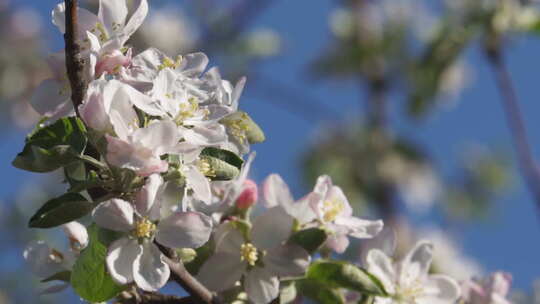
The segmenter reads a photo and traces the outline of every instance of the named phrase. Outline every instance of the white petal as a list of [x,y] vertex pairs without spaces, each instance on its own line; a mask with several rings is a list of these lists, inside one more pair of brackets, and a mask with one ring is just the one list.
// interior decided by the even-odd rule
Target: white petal
[[[77,9],[79,30],[78,36],[79,38],[84,37],[84,33],[85,33],[95,27],[95,26],[98,21],[98,17],[94,14],[87,10],[83,8],[78,7]],[[64,2],[58,4],[52,12],[52,23],[57,26],[61,33],[65,33],[65,6]]]
[[190,129],[185,130],[183,135],[186,142],[196,145],[202,146],[217,145],[225,141],[227,137],[226,136],[225,127],[222,125],[213,125],[215,126],[199,127],[194,127]]
[[394,282],[396,275],[394,267],[391,260],[385,253],[378,249],[371,249],[366,258],[367,267],[368,271],[379,279],[385,288],[387,292],[392,293],[395,291]]
[[73,221],[63,225],[63,227],[64,231],[70,240],[70,241],[78,243],[77,244],[78,250],[81,250],[85,248],[88,244],[89,240],[88,233],[86,227],[78,222],[74,221]]
[[348,231],[348,235],[358,238],[372,238],[376,236],[383,228],[383,220],[370,221],[372,220],[366,220],[351,216],[351,217],[337,217],[334,224],[345,227]]
[[158,173],[167,171],[168,167],[168,163],[165,161],[160,159],[159,156],[154,155],[154,151],[146,147],[143,147],[139,145],[133,145],[121,139],[107,135],[106,134],[107,146],[107,153],[106,158],[109,163],[114,166],[133,170],[142,176],[147,176],[153,173]]
[[298,277],[304,275],[307,268],[310,262],[310,256],[308,252],[299,246],[294,244],[287,244],[285,245],[276,247],[268,251],[264,258],[265,267],[272,273],[281,277]]
[[293,223],[294,219],[281,207],[275,207],[270,209],[269,209],[261,215],[255,218],[251,234],[252,241],[258,249],[270,249],[280,245],[288,239],[292,231]]
[[[136,10],[130,18],[123,30],[123,40],[124,42],[128,40],[131,35],[140,27],[146,17],[148,13],[148,5],[147,0],[138,0],[141,2],[140,3]],[[113,0],[116,1],[118,0]]]
[[247,273],[244,283],[246,292],[250,300],[255,303],[269,303],[278,296],[279,292],[279,282],[278,277],[270,273],[266,269],[259,267],[255,267]]
[[133,208],[130,203],[121,199],[113,199],[100,203],[94,210],[92,215],[95,222],[101,227],[116,231],[121,231],[126,232],[130,231],[133,227],[134,219],[134,212]]
[[234,228],[231,223],[226,222],[219,225],[215,233],[214,238],[216,246],[216,252],[226,252],[237,257],[237,259],[240,259],[240,251],[241,245],[246,242],[244,238],[238,229]]
[[196,52],[198,53],[193,53],[183,56],[181,64],[178,68],[184,75],[192,77],[199,77],[204,70],[205,70],[207,65],[209,61],[208,57],[202,52]]
[[294,201],[289,189],[287,185],[283,180],[280,175],[276,174],[272,174],[267,177],[263,183],[263,188],[264,202],[266,207],[269,208],[277,206],[284,206],[291,205]]
[[238,256],[231,255],[225,252],[217,252],[208,259],[202,266],[197,275],[197,279],[205,286],[212,291],[220,291],[228,289],[234,286],[235,282],[241,279],[241,277],[245,270],[245,266]]
[[63,83],[61,83],[53,79],[46,79],[36,88],[33,94],[30,102],[32,106],[38,113],[42,115],[51,117],[58,113],[63,106],[70,97],[71,92],[70,88]]
[[233,91],[231,95],[231,106],[235,109],[239,108],[238,107],[238,101],[242,92],[244,89],[246,81],[247,80],[246,77],[242,77],[236,84]]
[[167,152],[178,143],[179,139],[179,134],[177,130],[176,124],[169,120],[162,120],[151,124],[147,127],[136,130],[133,135],[133,139],[137,142],[148,148],[153,149],[155,155],[161,155]]
[[160,216],[160,205],[158,197],[160,193],[161,186],[163,185],[163,178],[159,174],[155,173],[148,177],[145,184],[137,194],[136,199],[136,208],[139,213],[143,216],[147,217],[151,220],[158,220]]
[[433,245],[430,241],[420,240],[415,246],[407,255],[402,262],[401,266],[400,285],[407,286],[409,285],[411,281],[418,280],[416,279],[423,280],[427,275],[432,261],[433,255]]
[[103,132],[110,130],[112,126],[110,120],[109,116],[106,111],[101,96],[96,94],[92,94],[86,98],[86,100],[83,104],[79,106],[79,112],[82,118],[86,125],[95,130]]
[[112,243],[109,247],[106,262],[107,268],[113,279],[117,284],[124,285],[129,283],[134,280],[133,276],[134,262],[142,253],[142,246],[138,244],[137,240],[133,240],[126,238],[120,238]]
[[107,30],[109,36],[114,36],[114,28],[125,24],[125,20],[128,13],[128,9],[125,0],[100,0],[99,5],[98,18],[100,19]]
[[140,92],[131,86],[126,84],[122,84],[120,91],[117,97],[118,98],[126,99],[138,108],[143,111],[150,115],[158,116],[162,115],[162,112],[157,105],[153,102],[151,98],[144,94]]
[[187,187],[193,190],[193,196],[197,199],[209,204],[211,203],[212,196],[210,186],[209,180],[194,166],[187,166],[183,173],[185,174]]
[[134,272],[134,280],[138,287],[146,291],[157,291],[167,283],[170,275],[170,268],[163,260],[163,255],[155,245],[151,243],[143,243],[142,253],[135,261],[133,270]]
[[449,277],[442,275],[434,275],[429,277],[429,278],[423,287],[424,287],[424,294],[416,300],[418,304],[450,304],[454,303],[460,296],[460,288],[457,282],[453,279]]
[[212,231],[212,218],[197,212],[176,212],[159,222],[156,240],[160,243],[171,248],[197,248],[205,244],[208,240]]
[[346,234],[338,234],[334,233],[328,237],[325,243],[325,245],[339,254],[343,253],[348,247],[350,243],[350,242]]
[[51,253],[51,248],[43,241],[31,241],[25,249],[23,253],[24,258],[29,266],[32,272],[38,276],[42,278],[46,278],[52,275],[61,271],[65,270],[63,266],[62,261],[53,259]]
[[341,217],[342,216],[352,216],[352,209],[348,201],[341,188],[337,186],[332,186],[328,192],[325,201],[329,201],[338,202],[342,204],[342,208],[343,208],[340,212]]

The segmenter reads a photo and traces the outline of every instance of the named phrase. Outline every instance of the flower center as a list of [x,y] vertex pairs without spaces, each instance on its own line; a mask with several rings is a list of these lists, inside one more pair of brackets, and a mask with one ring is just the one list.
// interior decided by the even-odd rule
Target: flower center
[[241,257],[241,261],[246,261],[250,266],[254,266],[258,259],[258,255],[257,248],[250,243],[245,243],[241,245],[240,249]]
[[175,62],[172,59],[168,57],[164,58],[162,64],[161,63],[158,67],[159,72],[160,71],[166,68],[176,69],[180,64],[182,60],[182,56],[178,56]]
[[330,222],[334,221],[339,214],[343,211],[345,206],[344,205],[341,201],[331,200],[325,200],[323,204],[323,217],[324,221],[329,222]]
[[421,283],[417,280],[415,280],[410,286],[402,287],[398,285],[396,288],[396,292],[393,296],[394,299],[400,303],[406,303],[415,302],[417,297],[418,297],[422,295],[424,291],[424,289]]
[[135,225],[135,229],[133,231],[134,236],[138,238],[150,238],[156,229],[156,225],[149,220],[145,218],[136,221]]
[[231,134],[235,137],[243,144],[246,140],[246,132],[249,131],[249,126],[246,122],[241,119],[232,119],[234,120],[226,121],[225,123],[230,129]]

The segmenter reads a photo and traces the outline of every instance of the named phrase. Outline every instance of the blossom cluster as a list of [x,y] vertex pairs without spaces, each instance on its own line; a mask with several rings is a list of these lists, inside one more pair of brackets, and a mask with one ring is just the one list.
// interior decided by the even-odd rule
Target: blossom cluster
[[[371,249],[363,268],[330,260],[331,253],[342,254],[349,245],[349,238],[366,239],[375,237],[383,228],[382,220],[368,220],[357,217],[341,188],[333,184],[329,176],[319,176],[313,191],[296,201],[286,183],[278,174],[269,175],[260,187],[247,176],[255,153],[249,154],[251,144],[265,140],[262,132],[248,114],[239,110],[239,99],[246,81],[244,77],[234,84],[222,78],[217,68],[207,68],[209,60],[204,53],[194,53],[172,58],[157,49],[149,49],[138,54],[126,43],[148,14],[148,0],[136,1],[131,14],[126,0],[101,0],[98,15],[78,7],[79,27],[76,39],[81,44],[85,80],[89,87],[81,104],[73,108],[63,51],[49,56],[53,77],[44,81],[33,98],[33,106],[45,117],[13,164],[32,171],[43,172],[63,167],[71,187],[68,194],[46,203],[29,222],[31,226],[41,228],[63,226],[70,241],[70,252],[63,253],[40,242],[31,243],[24,254],[35,273],[45,279],[69,282],[84,300],[95,302],[111,299],[117,294],[87,294],[86,289],[96,290],[88,274],[88,265],[104,273],[117,286],[132,286],[147,292],[156,292],[170,280],[169,251],[193,254],[191,260],[181,255],[179,262],[200,264],[191,273],[207,288],[219,294],[238,288],[252,303],[269,303],[280,295],[284,281],[306,286],[307,282],[356,282],[365,276],[370,283],[354,283],[359,290],[369,289],[376,303],[454,303],[460,296],[460,287],[456,281],[446,276],[429,274],[433,245],[425,240],[421,242],[398,264],[381,250]],[[65,33],[65,5],[60,3],[52,13],[53,23]],[[328,279],[325,273],[320,273],[313,267],[348,267],[354,271],[337,271],[334,277]],[[87,161],[81,182],[71,174],[71,166]],[[84,137],[82,149],[77,150],[78,137],[70,142],[73,131],[78,125]],[[67,160],[57,166],[41,163],[46,155]],[[58,121],[68,126],[53,138],[61,143],[55,146],[50,141],[51,134],[58,131]],[[251,214],[259,201],[265,211],[252,218]],[[96,198],[91,190],[97,188],[108,193]],[[99,157],[87,154],[88,146],[96,149]],[[99,246],[106,246],[106,253],[100,261]],[[62,284],[46,291],[57,291],[68,285]],[[91,224],[85,226],[76,221],[86,215],[91,215],[80,220]],[[99,291],[118,290],[112,285]],[[103,233],[109,236],[109,242],[102,239]],[[319,260],[319,252],[329,257]],[[48,136],[46,145],[40,136]]]

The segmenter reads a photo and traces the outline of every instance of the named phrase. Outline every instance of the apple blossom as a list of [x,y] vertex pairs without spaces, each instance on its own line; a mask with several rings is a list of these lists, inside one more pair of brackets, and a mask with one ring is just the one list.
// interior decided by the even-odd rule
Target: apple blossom
[[131,203],[121,199],[111,199],[100,204],[93,212],[94,221],[101,227],[126,233],[123,237],[113,242],[110,246],[106,261],[108,270],[115,281],[120,284],[126,284],[134,281],[141,289],[148,291],[155,291],[162,287],[168,280],[170,273],[169,266],[164,262],[162,253],[153,241],[171,248],[198,248],[208,241],[212,228],[211,218],[196,212],[175,212],[165,218],[161,219],[160,204],[159,198],[163,180],[158,174],[149,176],[144,187],[137,194],[134,207]]
[[512,276],[510,274],[502,272],[494,272],[487,278],[481,281],[475,280],[467,280],[462,285],[463,295],[463,299],[466,304],[510,304],[512,303],[507,297],[509,293],[512,280]]
[[377,277],[383,285],[390,296],[388,297],[375,297],[375,304],[390,304],[394,303],[413,304],[453,304],[460,297],[460,290],[459,286],[455,280],[444,275],[430,275],[429,270],[432,261],[433,245],[426,241],[420,241],[415,246],[406,256],[402,261],[395,262],[383,252],[378,249],[373,249],[369,251],[366,260],[368,271]]

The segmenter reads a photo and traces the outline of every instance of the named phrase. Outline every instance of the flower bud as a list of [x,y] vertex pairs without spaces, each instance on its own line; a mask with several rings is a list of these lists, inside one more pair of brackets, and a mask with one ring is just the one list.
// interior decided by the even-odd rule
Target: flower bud
[[243,190],[242,192],[236,200],[236,206],[241,209],[246,209],[250,207],[256,203],[258,198],[258,191],[256,183],[252,180],[248,179],[246,181],[245,179],[243,186]]

